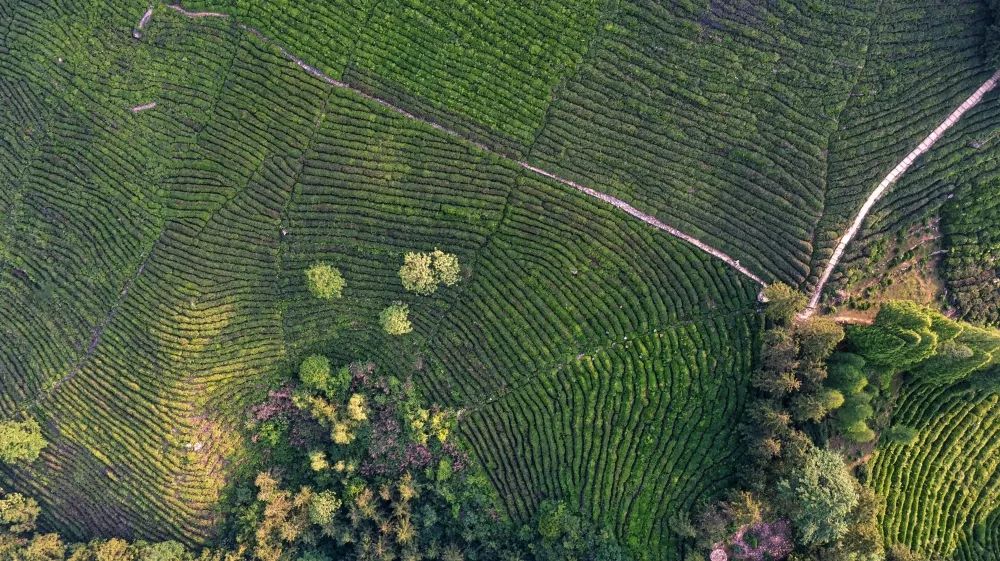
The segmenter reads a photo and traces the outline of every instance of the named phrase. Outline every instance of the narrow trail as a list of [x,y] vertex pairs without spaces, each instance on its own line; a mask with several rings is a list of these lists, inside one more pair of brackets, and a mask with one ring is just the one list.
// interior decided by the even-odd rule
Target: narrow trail
[[[256,29],[243,24],[236,24],[242,29],[257,37],[263,42],[277,48],[284,58],[292,62],[311,75],[334,87],[350,91],[363,98],[376,103],[410,120],[422,123],[448,135],[466,142],[483,151],[517,165],[525,170],[557,182],[615,207],[655,228],[667,233],[692,245],[704,252],[722,261],[740,273],[762,286],[766,284],[762,279],[729,255],[689,234],[666,224],[653,216],[642,212],[626,202],[607,194],[569,180],[520,160],[513,159],[438,123],[415,115],[383,99],[365,92],[350,84],[333,78],[305,62]],[[177,5],[168,5],[173,11],[190,18],[202,18],[209,17],[228,18],[227,14],[211,12],[190,12]]]
[[137,30],[143,30],[148,23],[152,16],[154,11],[152,7],[149,7],[144,14],[141,19],[137,26]]
[[977,105],[988,92],[995,88],[1000,77],[999,69],[956,109],[915,148],[887,174],[863,204],[850,227],[841,238],[825,268],[809,300],[808,306],[800,317],[807,318],[815,312],[826,283],[839,262],[846,247],[858,232],[868,214],[893,183],[910,168],[917,158],[930,150],[934,143],[968,111]]

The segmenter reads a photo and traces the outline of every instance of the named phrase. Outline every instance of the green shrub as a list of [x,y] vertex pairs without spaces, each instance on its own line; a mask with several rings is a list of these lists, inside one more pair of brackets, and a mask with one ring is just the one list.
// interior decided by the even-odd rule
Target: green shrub
[[396,302],[386,308],[380,313],[379,320],[385,332],[395,336],[406,334],[411,332],[413,328],[408,316],[409,310],[407,305],[400,302]]
[[868,384],[868,379],[862,368],[865,364],[863,359],[857,355],[851,355],[847,353],[837,353],[828,365],[828,377],[826,381],[826,386],[839,390],[845,397],[862,392]]
[[175,541],[165,541],[147,545],[141,549],[139,561],[181,561],[192,557],[186,551],[183,545]]
[[326,263],[316,263],[309,268],[306,272],[306,281],[308,289],[313,296],[323,299],[330,299],[341,298],[346,283],[340,271]]
[[46,443],[41,433],[41,428],[37,422],[32,419],[22,421],[0,421],[0,462],[6,463],[23,462],[31,462],[38,458]]
[[874,431],[863,421],[857,421],[841,428],[841,432],[843,436],[852,442],[859,443],[863,443],[870,442],[875,439],[876,435]]
[[330,381],[331,367],[330,361],[324,356],[317,354],[309,356],[301,362],[299,369],[299,376],[302,383],[311,388],[321,390],[325,390],[328,386]]
[[883,436],[887,441],[906,446],[913,444],[916,440],[919,432],[914,428],[903,425],[894,425],[883,431]]

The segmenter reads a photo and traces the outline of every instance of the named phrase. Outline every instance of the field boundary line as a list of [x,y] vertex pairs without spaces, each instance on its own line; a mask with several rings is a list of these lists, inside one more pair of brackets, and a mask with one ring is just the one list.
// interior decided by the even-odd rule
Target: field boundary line
[[[557,182],[617,208],[651,226],[685,242],[722,261],[740,273],[762,286],[766,284],[761,278],[739,262],[724,252],[677,228],[670,226],[653,216],[639,210],[624,201],[610,195],[582,185],[530,164],[507,156],[440,124],[429,119],[420,117],[381,98],[366,92],[346,82],[332,78],[317,68],[308,64],[256,29],[237,22],[237,26],[255,36],[263,42],[277,48],[283,57],[299,66],[302,70],[334,87],[349,91],[365,99],[376,103],[410,120],[421,123],[455,138],[466,142],[485,152],[518,166],[523,169]],[[167,6],[180,14],[190,18],[229,18],[229,15],[213,12],[190,12],[175,3]]]
[[945,132],[958,122],[965,113],[977,105],[987,93],[995,88],[1000,77],[999,69],[961,104],[890,171],[870,194],[859,210],[852,224],[841,238],[810,297],[806,310],[800,316],[806,319],[814,313],[819,303],[824,287],[843,254],[846,247],[858,232],[868,214],[889,188],[893,184],[911,167],[917,158],[927,152]]

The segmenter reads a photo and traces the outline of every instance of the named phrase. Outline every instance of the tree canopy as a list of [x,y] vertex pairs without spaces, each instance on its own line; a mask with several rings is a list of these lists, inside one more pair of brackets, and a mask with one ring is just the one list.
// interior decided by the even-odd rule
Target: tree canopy
[[407,305],[401,302],[397,302],[385,308],[381,313],[379,317],[381,325],[386,333],[396,336],[406,334],[411,332],[413,328],[409,318],[409,309]]
[[841,456],[834,452],[814,447],[805,457],[803,462],[790,471],[788,477],[779,481],[776,488],[778,499],[783,502],[802,543],[808,546],[827,544],[844,537],[849,528],[849,517],[859,500],[855,482]]
[[306,272],[306,281],[308,289],[313,296],[323,299],[330,299],[341,298],[346,282],[339,270],[326,263],[320,262],[311,266]]
[[31,462],[38,458],[46,443],[41,433],[41,428],[36,421],[29,419],[22,421],[0,421],[0,462],[6,463],[21,462]]

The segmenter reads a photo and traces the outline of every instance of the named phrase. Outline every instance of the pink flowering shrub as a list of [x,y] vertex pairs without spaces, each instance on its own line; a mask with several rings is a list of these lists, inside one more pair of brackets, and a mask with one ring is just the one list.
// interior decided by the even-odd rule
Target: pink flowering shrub
[[791,526],[788,520],[780,520],[770,523],[760,522],[756,524],[741,527],[728,541],[728,549],[731,553],[731,558],[740,561],[777,561],[783,559],[792,552],[794,545],[791,533]]

